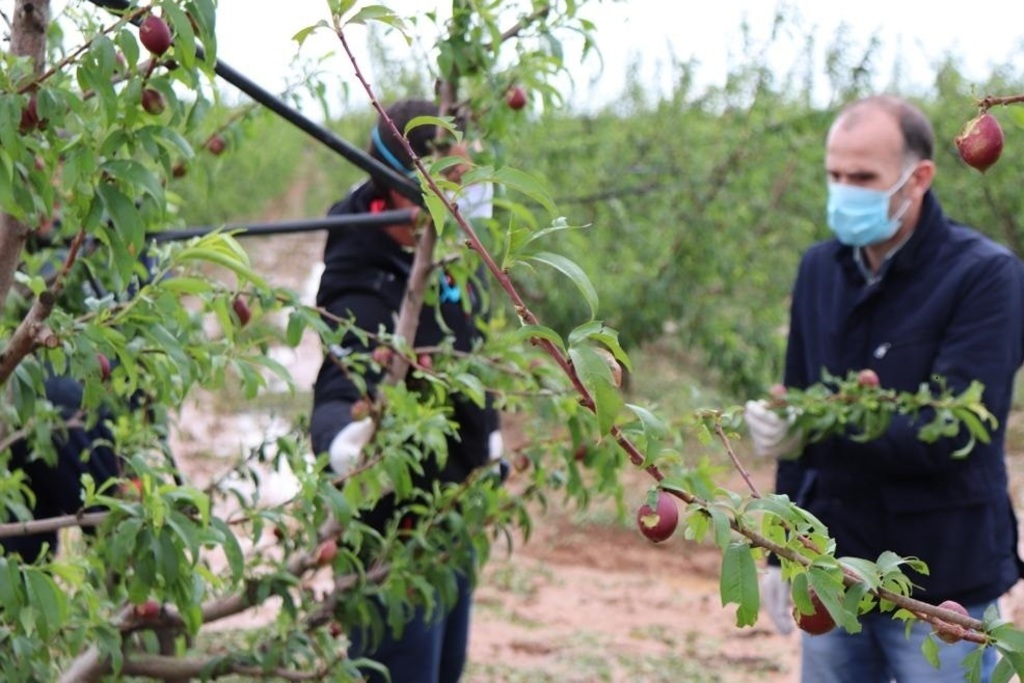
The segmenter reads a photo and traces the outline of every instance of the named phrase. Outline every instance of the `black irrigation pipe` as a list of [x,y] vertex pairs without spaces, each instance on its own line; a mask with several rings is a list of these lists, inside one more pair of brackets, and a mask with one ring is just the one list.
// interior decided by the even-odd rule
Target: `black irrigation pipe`
[[[213,65],[216,74],[246,94],[258,103],[269,109],[342,156],[350,162],[376,179],[395,190],[418,205],[424,206],[424,199],[419,186],[403,175],[374,158],[361,149],[352,145],[331,131],[313,121],[285,103],[279,98],[222,61],[218,58]],[[90,0],[93,4],[117,14],[131,9],[128,0]],[[196,44],[196,57],[203,58],[204,52],[201,46]],[[136,17],[131,23],[138,25],[142,21]]]
[[236,237],[243,237],[288,234],[348,228],[364,228],[413,223],[414,219],[414,211],[408,209],[387,211],[371,214],[329,216],[321,218],[239,225],[227,225],[220,227],[195,227],[179,230],[168,230],[150,234],[147,238],[159,243],[185,240],[206,235],[218,231],[232,234]]

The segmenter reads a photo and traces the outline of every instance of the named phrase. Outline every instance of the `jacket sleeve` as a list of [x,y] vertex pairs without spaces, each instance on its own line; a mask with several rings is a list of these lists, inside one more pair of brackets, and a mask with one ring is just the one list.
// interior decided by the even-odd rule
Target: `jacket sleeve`
[[[932,367],[932,374],[945,378],[947,388],[955,395],[966,389],[974,379],[984,385],[983,401],[986,407],[1000,422],[1004,422],[1009,412],[1016,371],[1021,364],[1023,331],[1022,308],[1024,304],[1022,266],[1016,257],[1006,254],[977,261],[963,277],[962,298],[952,314]],[[966,428],[955,438],[944,438],[930,444],[919,439],[920,428],[934,417],[934,411],[927,410],[914,419],[909,416],[895,416],[885,435],[864,444],[847,439],[837,440],[838,457],[867,458],[883,472],[893,475],[920,474],[927,471],[937,472],[954,466],[953,452],[967,443]]]
[[[328,348],[313,388],[313,406],[310,429],[313,452],[318,454],[327,450],[334,437],[351,422],[351,406],[365,393],[372,397],[383,374],[368,371],[361,373],[357,380],[345,369],[342,360],[351,353],[364,353],[369,351],[371,342],[357,332],[346,333],[339,343]],[[375,333],[381,330],[390,331],[393,326],[392,312],[382,297],[369,292],[354,292],[338,297],[327,305],[327,311],[342,319],[351,320],[355,328]]]

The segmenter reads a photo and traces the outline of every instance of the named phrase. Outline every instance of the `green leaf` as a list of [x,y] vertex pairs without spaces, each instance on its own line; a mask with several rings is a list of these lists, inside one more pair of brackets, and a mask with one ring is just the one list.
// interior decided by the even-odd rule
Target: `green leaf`
[[214,289],[210,281],[200,278],[183,276],[164,279],[153,286],[175,294],[180,294],[197,295],[209,292]]
[[541,252],[527,257],[524,261],[535,261],[549,266],[559,271],[570,279],[583,296],[590,309],[592,319],[596,317],[598,305],[598,296],[596,290],[585,272],[574,262],[561,255],[548,252]]
[[668,431],[668,427],[665,421],[649,409],[645,407],[634,404],[626,403],[625,407],[634,413],[636,416],[645,427],[645,431],[650,437],[658,439],[664,438]]
[[182,252],[180,256],[181,260],[197,260],[220,265],[232,271],[243,281],[251,281],[259,287],[266,287],[265,280],[254,272],[245,262],[230,255],[221,250],[205,248],[191,248]]
[[1008,683],[1016,677],[1024,677],[1024,656],[1019,652],[1009,652],[1001,651],[1002,657],[998,660],[992,676],[991,683]]
[[65,593],[60,589],[50,576],[34,567],[27,567],[24,574],[28,602],[39,611],[41,617],[36,624],[42,637],[46,638],[60,629],[68,617],[70,610]]
[[839,564],[844,567],[847,571],[857,576],[861,582],[871,589],[875,589],[880,586],[880,582],[878,568],[874,563],[862,558],[850,557],[838,558]]
[[97,193],[102,202],[104,208],[118,234],[125,243],[140,248],[144,237],[144,226],[140,216],[133,202],[116,187],[106,183],[101,183],[97,188]]
[[611,372],[605,360],[588,344],[570,348],[569,356],[577,376],[590,393],[594,401],[600,433],[607,434],[611,429],[623,405],[621,394],[614,385]]
[[245,568],[245,559],[243,551],[236,537],[228,524],[221,518],[214,516],[210,521],[211,525],[218,533],[220,543],[219,546],[223,551],[228,562],[233,578],[237,580],[243,576]]
[[486,398],[486,388],[479,378],[475,375],[470,373],[459,373],[454,377],[454,381],[457,386],[459,391],[466,396],[478,406],[483,408]]
[[729,516],[720,508],[716,506],[710,506],[705,509],[712,519],[716,546],[724,550],[730,543],[732,535],[732,529]]
[[512,168],[506,167],[498,170],[495,174],[496,181],[505,187],[515,189],[539,203],[553,216],[556,212],[555,205],[547,189],[547,185],[527,173]]
[[532,325],[526,324],[521,327],[511,335],[513,342],[523,341],[532,342],[536,339],[541,339],[549,342],[561,351],[565,352],[565,343],[560,335],[554,330],[550,328],[538,325]]
[[786,495],[778,494],[769,494],[750,501],[747,506],[748,511],[761,511],[769,513],[782,520],[795,524],[801,520],[801,516],[793,504]]
[[861,631],[861,626],[854,615],[846,611],[840,601],[841,582],[833,573],[811,565],[806,574],[809,586],[815,593],[837,624],[841,626],[850,633],[857,633]]
[[723,556],[720,584],[720,593],[722,605],[737,604],[736,625],[740,627],[752,625],[756,622],[760,605],[757,568],[749,545],[741,542],[733,542],[726,547]]
[[924,639],[922,643],[921,650],[925,658],[934,668],[939,669],[940,667],[939,652],[939,646],[935,638],[929,633]]
[[1020,652],[1024,657],[1024,631],[1020,630],[1012,624],[1005,624],[991,630],[989,635],[995,639],[1000,647],[1004,647],[1010,650]]
[[302,29],[293,35],[292,40],[298,43],[300,49],[308,37],[318,30],[325,28],[333,31],[333,27],[325,20],[320,20],[315,24]]

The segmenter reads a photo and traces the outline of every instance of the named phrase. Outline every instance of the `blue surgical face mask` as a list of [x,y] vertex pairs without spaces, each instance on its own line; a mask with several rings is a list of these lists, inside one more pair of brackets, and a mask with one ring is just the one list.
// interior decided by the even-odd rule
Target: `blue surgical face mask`
[[889,239],[897,232],[902,217],[910,205],[910,198],[906,200],[893,216],[889,216],[890,198],[900,190],[914,172],[916,165],[911,165],[903,174],[894,186],[888,190],[879,190],[838,183],[829,183],[828,188],[827,218],[829,226],[841,243],[851,246],[861,247],[879,243]]

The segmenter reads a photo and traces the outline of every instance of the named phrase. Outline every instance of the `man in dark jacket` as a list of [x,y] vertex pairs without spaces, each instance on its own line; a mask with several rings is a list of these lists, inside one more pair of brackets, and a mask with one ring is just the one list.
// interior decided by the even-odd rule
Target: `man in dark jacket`
[[[909,571],[916,597],[934,604],[955,599],[977,618],[1021,578],[1016,521],[1009,495],[1003,447],[1015,376],[1024,356],[1024,270],[1017,256],[972,229],[947,219],[931,187],[935,172],[933,127],[919,110],[902,99],[879,95],[854,102],[841,111],[827,135],[826,164],[829,186],[827,218],[836,238],[811,247],[802,259],[793,292],[785,374],[785,385],[801,389],[823,380],[823,371],[842,377],[852,370],[874,369],[884,388],[911,392],[941,376],[956,394],[976,380],[984,385],[983,401],[998,422],[989,443],[976,443],[967,458],[953,458],[962,438],[925,443],[917,437],[922,421],[898,415],[883,435],[864,444],[838,436],[809,444],[763,402],[747,402],[746,417],[756,453],[780,458],[775,488],[820,518],[836,541],[836,554],[875,560],[885,550],[925,561],[929,575]],[[937,672],[921,654],[921,643],[932,627],[918,621],[907,639],[903,622],[874,611],[862,617],[863,632],[853,635],[837,629],[823,636],[802,635],[802,680],[806,683],[915,683],[965,680],[961,662],[976,646],[967,642],[940,647],[941,668]],[[788,595],[776,567],[769,567],[765,583],[765,604],[785,629]],[[984,654],[983,681],[987,681],[996,658],[990,647]]]
[[[326,245],[325,264],[316,302],[333,316],[327,321],[351,320],[355,327],[371,334],[393,331],[409,277],[416,240],[411,224],[373,228],[357,228],[331,232]],[[394,682],[456,683],[461,675],[466,659],[471,598],[469,568],[461,568],[458,578],[458,598],[455,604],[427,619],[421,609],[407,622],[398,638],[389,633],[380,645],[367,647],[367,633],[359,627],[350,630],[352,656],[365,656],[386,665]],[[381,372],[366,371],[356,382],[338,361],[355,352],[369,352],[377,343],[351,331],[335,346],[329,349],[315,383],[311,435],[314,453],[327,453],[331,469],[340,476],[352,470],[375,430],[370,417],[352,418],[352,407],[367,395],[373,398],[382,379]],[[501,453],[498,415],[489,401],[482,407],[463,396],[450,397],[451,418],[457,425],[457,434],[447,438],[448,457],[443,468],[430,456],[422,464],[422,472],[413,477],[414,487],[429,492],[434,483],[459,483]],[[413,347],[433,347],[449,341],[456,351],[469,352],[482,340],[478,322],[483,313],[479,292],[469,283],[459,286],[443,269],[438,271],[438,303],[422,307]],[[414,207],[412,201],[372,178],[357,187],[329,210],[331,215],[364,214]],[[410,156],[382,120],[371,132],[370,154],[403,174],[414,175]],[[401,132],[417,116],[437,116],[436,103],[410,99],[393,105],[387,112]],[[404,502],[389,493],[377,506],[361,515],[361,521],[382,530],[399,515],[405,521]],[[411,146],[420,157],[430,155],[437,127],[423,124],[407,133]],[[376,672],[367,671],[370,681],[384,680]]]

